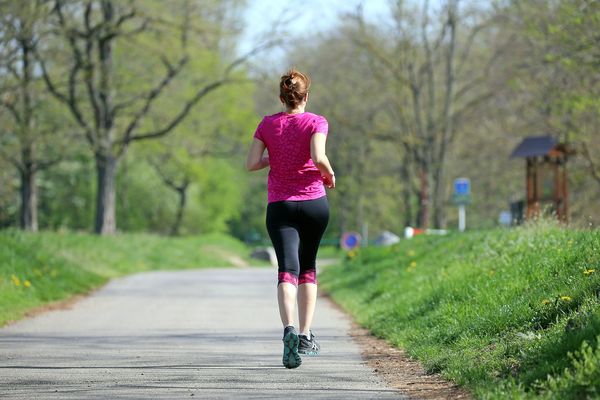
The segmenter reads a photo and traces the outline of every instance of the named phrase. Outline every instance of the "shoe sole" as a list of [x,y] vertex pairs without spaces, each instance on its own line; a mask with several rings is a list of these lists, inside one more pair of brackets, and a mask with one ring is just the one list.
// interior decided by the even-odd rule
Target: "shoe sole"
[[302,362],[301,358],[298,352],[299,339],[298,335],[293,332],[289,332],[283,339],[284,346],[283,355],[283,364],[286,368],[291,369],[296,368],[300,366]]
[[298,350],[298,353],[301,354],[308,356],[318,356],[320,352],[318,351],[308,351]]

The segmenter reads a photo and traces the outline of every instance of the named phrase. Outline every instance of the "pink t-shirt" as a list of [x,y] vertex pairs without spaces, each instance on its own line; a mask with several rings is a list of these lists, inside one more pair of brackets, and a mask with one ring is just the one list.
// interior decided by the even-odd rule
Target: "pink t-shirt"
[[328,135],[328,124],[326,119],[322,116],[307,112],[296,114],[289,114],[282,112],[269,116],[265,116],[257,128],[254,137],[264,142],[269,154],[270,169],[268,180],[268,203],[287,200],[299,201],[316,199],[325,195],[325,190],[320,172],[313,163],[310,152],[310,143],[312,135],[318,133]]

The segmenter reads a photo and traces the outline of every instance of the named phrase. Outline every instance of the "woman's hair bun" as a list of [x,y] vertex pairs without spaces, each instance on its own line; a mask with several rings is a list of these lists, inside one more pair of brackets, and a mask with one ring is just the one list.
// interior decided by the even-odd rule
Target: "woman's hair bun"
[[292,68],[286,74],[281,77],[280,84],[280,96],[289,108],[296,108],[298,104],[302,102],[308,92],[310,85],[310,79],[307,75]]

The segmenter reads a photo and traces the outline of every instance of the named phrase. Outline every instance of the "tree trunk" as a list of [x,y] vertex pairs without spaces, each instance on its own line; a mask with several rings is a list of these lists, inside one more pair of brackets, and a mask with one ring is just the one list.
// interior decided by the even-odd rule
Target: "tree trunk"
[[402,193],[404,213],[404,227],[412,226],[413,222],[413,216],[411,200],[412,200],[412,186],[410,170],[409,161],[405,159],[401,166],[400,171],[401,178],[403,182],[402,189]]
[[171,229],[170,235],[175,236],[179,235],[180,228],[187,201],[187,190],[188,186],[187,184],[177,189],[177,192],[179,196],[179,203],[174,223]]
[[28,34],[19,40],[21,54],[22,70],[22,74],[20,78],[21,109],[19,125],[19,137],[21,144],[21,186],[20,190],[21,198],[21,205],[20,220],[21,228],[25,230],[38,231],[37,208],[37,196],[36,177],[37,167],[35,159],[33,140],[33,112],[31,88],[32,74],[32,67],[30,57],[30,52],[33,40],[30,34]]
[[36,175],[35,165],[32,163],[26,162],[21,170],[20,178],[21,180],[20,194],[21,198],[20,223],[22,229],[32,231],[38,231],[37,208],[37,198]]
[[456,41],[456,34],[457,2],[453,1],[448,4],[448,17],[447,22],[450,32],[450,37],[446,57],[446,76],[443,118],[444,123],[438,151],[434,172],[433,202],[434,216],[434,223],[436,228],[445,228],[446,222],[445,209],[444,205],[445,201],[445,167],[447,152],[453,132],[454,126],[452,118],[455,76],[454,65]]
[[434,209],[433,221],[435,228],[444,229],[446,225],[445,200],[445,180],[444,171],[440,170],[437,174],[437,176],[434,187],[434,197],[433,195]]
[[95,232],[99,234],[113,234],[116,230],[116,208],[115,204],[116,184],[116,175],[118,159],[112,155],[106,156],[107,155],[96,154],[97,185],[96,204]]
[[428,228],[429,222],[429,210],[430,206],[429,185],[429,175],[426,169],[421,169],[419,173],[420,187],[418,195],[419,203],[419,209],[417,219],[417,227],[424,229]]

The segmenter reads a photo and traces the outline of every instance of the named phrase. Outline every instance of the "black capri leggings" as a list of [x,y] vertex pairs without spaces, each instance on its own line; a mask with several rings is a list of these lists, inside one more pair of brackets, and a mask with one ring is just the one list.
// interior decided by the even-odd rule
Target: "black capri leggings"
[[329,209],[327,196],[316,199],[303,201],[280,201],[267,204],[266,225],[278,259],[278,283],[287,282],[295,285],[307,283],[317,283],[316,276],[316,258],[319,245],[329,219]]

